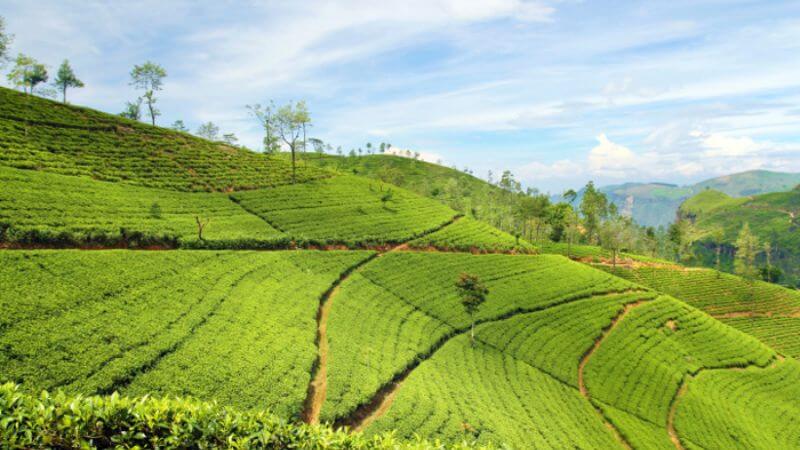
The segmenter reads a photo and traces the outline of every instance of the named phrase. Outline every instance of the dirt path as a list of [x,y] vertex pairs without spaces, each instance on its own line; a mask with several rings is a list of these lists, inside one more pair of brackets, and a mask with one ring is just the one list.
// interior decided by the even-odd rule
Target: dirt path
[[593,403],[589,392],[585,384],[585,375],[584,377],[585,368],[593,355],[600,347],[606,338],[618,325],[627,315],[632,309],[647,302],[646,300],[642,300],[632,303],[626,304],[621,312],[614,318],[610,324],[595,341],[593,345],[584,355],[580,361],[578,371],[578,383],[580,394],[593,405],[595,410],[601,418],[606,427],[611,430],[621,445],[627,449],[633,449],[627,441],[620,433],[618,429],[606,418],[600,407]]
[[[307,395],[303,405],[302,419],[305,423],[316,424],[320,423],[320,413],[326,398],[327,390],[327,371],[329,351],[329,342],[327,336],[327,328],[328,320],[334,299],[339,292],[341,284],[347,280],[352,274],[362,268],[375,259],[380,257],[389,252],[409,250],[408,241],[387,248],[383,248],[373,255],[363,260],[351,267],[342,274],[321,297],[317,317],[317,333],[316,342],[318,349],[318,354],[312,370],[312,377],[307,390]],[[420,237],[437,232],[459,220],[462,216],[458,215],[440,226],[422,233]]]
[[317,318],[317,334],[316,341],[318,349],[318,354],[312,370],[312,378],[309,384],[302,414],[303,421],[310,424],[318,424],[322,406],[326,398],[327,384],[327,368],[329,344],[327,337],[327,324],[334,297],[338,294],[341,284],[348,279],[351,275],[382,254],[376,253],[347,269],[331,286],[321,297]]
[[[432,358],[436,352],[452,339],[470,332],[470,326],[453,329],[450,333],[443,336],[425,352],[417,354],[413,361],[404,369],[396,374],[389,382],[385,384],[371,397],[369,401],[359,406],[347,416],[337,420],[335,424],[336,428],[347,427],[353,430],[361,430],[388,411],[405,379],[423,362]],[[504,321],[522,314],[528,314],[542,311],[589,298],[611,295],[619,295],[638,291],[636,288],[617,292],[610,292],[603,294],[592,294],[569,297],[553,304],[532,308],[514,310],[496,317],[476,321],[476,325]]]

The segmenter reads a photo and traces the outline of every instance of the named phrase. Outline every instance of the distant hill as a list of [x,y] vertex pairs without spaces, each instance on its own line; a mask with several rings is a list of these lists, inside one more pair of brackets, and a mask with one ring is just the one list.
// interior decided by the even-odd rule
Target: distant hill
[[[693,185],[684,186],[662,183],[629,183],[605,186],[599,188],[622,212],[634,218],[637,223],[648,226],[666,226],[675,221],[677,211],[685,199],[708,189],[713,189],[734,197],[742,197],[767,193],[788,191],[800,183],[800,173],[787,173],[756,170],[713,178]],[[577,202],[583,197],[581,189]]]
[[[694,224],[693,229],[694,236],[698,241],[695,247],[703,265],[713,265],[711,234],[716,230],[722,230],[723,240],[726,250],[723,254],[723,269],[732,270],[735,242],[744,224],[749,224],[751,230],[762,244],[769,242],[772,247],[770,262],[781,268],[785,274],[784,282],[795,285],[800,281],[800,189],[796,188],[786,192],[777,192],[748,197],[735,198],[717,190],[706,190],[686,200],[680,208],[679,214]],[[766,252],[762,251],[758,259],[758,265],[766,265]]]

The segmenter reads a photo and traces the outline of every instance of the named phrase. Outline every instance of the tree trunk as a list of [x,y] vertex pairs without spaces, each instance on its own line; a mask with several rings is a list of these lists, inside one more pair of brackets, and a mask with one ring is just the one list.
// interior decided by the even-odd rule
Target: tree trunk
[[472,319],[470,335],[471,342],[471,346],[475,347],[475,335],[474,331],[475,327],[475,323],[474,318]]
[[65,86],[63,86],[62,95],[63,93],[62,99],[62,103],[66,104],[66,93],[67,87]]
[[151,101],[148,101],[148,107],[150,112],[151,120],[152,125],[155,126],[155,118],[152,103]]

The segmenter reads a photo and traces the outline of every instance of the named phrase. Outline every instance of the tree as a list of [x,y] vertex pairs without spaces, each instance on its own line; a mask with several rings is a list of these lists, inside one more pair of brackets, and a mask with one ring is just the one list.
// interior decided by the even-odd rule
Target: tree
[[134,102],[127,101],[124,110],[119,115],[126,118],[137,121],[141,119],[141,110],[142,98],[140,97]]
[[626,243],[632,240],[632,225],[627,218],[616,216],[602,223],[600,230],[600,241],[602,248],[606,249],[612,252],[612,267],[616,269],[616,265],[619,252]]
[[754,282],[757,272],[755,265],[756,255],[760,247],[757,237],[751,233],[749,224],[745,223],[740,231],[736,241],[736,251],[734,265],[735,273],[743,277],[751,283],[751,301],[754,294]]
[[565,221],[566,225],[564,230],[564,234],[568,244],[568,248],[567,257],[571,257],[571,250],[573,243],[577,242],[580,237],[579,217],[575,211],[571,207],[566,216]]
[[169,127],[174,130],[187,133],[190,131],[189,130],[185,125],[183,121],[184,120],[177,120],[173,122],[173,124]]
[[219,129],[220,128],[210,121],[200,125],[197,130],[195,134],[200,137],[204,138],[208,140],[215,141],[218,139]]
[[325,149],[326,148],[324,143],[321,139],[315,138],[308,138],[309,142],[311,142],[313,148],[316,153],[320,154],[324,153]]
[[277,135],[287,146],[291,152],[292,172],[292,184],[296,183],[296,153],[299,142],[299,138],[304,131],[307,124],[310,123],[310,116],[303,101],[300,101],[294,104],[289,103],[278,108],[272,120]]
[[154,93],[162,89],[163,80],[167,75],[165,69],[159,65],[149,61],[141,65],[135,65],[130,74],[131,78],[130,84],[136,88],[144,90],[143,98],[147,103],[149,113],[152,125],[155,125],[155,118],[160,115],[160,112],[155,106],[157,100]]
[[7,33],[6,30],[4,17],[0,16],[0,67],[3,67],[8,58],[8,55],[11,44],[13,41],[13,35]]
[[67,59],[65,59],[60,66],[54,83],[58,91],[62,93],[62,102],[66,104],[66,94],[68,88],[80,88],[84,87],[84,83],[79,79],[76,76]]
[[686,220],[678,220],[669,226],[667,233],[668,240],[673,244],[676,261],[677,262],[690,258],[692,242],[691,224]]
[[720,277],[721,265],[721,255],[724,242],[724,228],[718,227],[712,231],[711,236],[711,240],[714,245],[715,249],[715,268],[717,271],[717,276]]
[[256,104],[246,106],[250,113],[259,123],[263,127],[265,134],[263,141],[264,152],[271,154],[279,151],[279,144],[278,137],[275,131],[275,124],[273,119],[275,114],[275,106],[272,100],[266,105]]
[[474,315],[485,301],[489,291],[487,287],[483,284],[477,276],[466,273],[461,273],[455,284],[463,306],[466,312],[470,315],[471,322],[470,335],[471,343],[474,347],[475,339],[474,331],[475,327],[475,322]]
[[20,53],[15,60],[15,64],[11,71],[7,74],[8,81],[15,87],[22,88],[25,93],[33,94],[36,86],[47,81],[48,77],[46,66],[39,63],[31,57]]
[[227,134],[223,134],[222,139],[225,143],[232,146],[237,144],[236,143],[238,142],[238,138],[236,137],[234,133],[225,133]]
[[584,194],[579,207],[580,211],[583,216],[587,237],[591,243],[595,241],[601,221],[604,218],[608,215],[608,201],[606,195],[596,189],[593,182],[589,181],[585,187]]
[[571,205],[574,203],[577,198],[577,193],[576,191],[572,189],[568,189],[568,190],[564,192],[562,196],[565,201],[569,204]]

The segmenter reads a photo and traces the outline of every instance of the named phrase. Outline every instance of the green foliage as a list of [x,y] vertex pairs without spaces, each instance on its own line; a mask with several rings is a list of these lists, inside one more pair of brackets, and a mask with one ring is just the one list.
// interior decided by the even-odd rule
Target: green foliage
[[0,167],[0,181],[4,188],[0,192],[0,225],[5,231],[0,237],[0,241],[18,244],[46,244],[58,246],[77,246],[84,245],[142,247],[157,245],[172,247],[191,244],[198,239],[194,216],[198,215],[214,219],[204,232],[205,238],[218,244],[233,246],[245,240],[277,245],[285,236],[220,193],[190,193],[160,190],[122,184],[96,181],[80,177],[71,177],[41,172],[19,170]]
[[423,198],[404,190],[393,188],[393,198],[391,205],[383,206],[382,198],[388,187],[374,181],[353,177],[340,176],[314,182],[261,190],[235,193],[231,196],[246,209],[256,214],[275,227],[297,239],[327,241],[333,244],[344,244],[348,245],[400,243],[435,229],[451,220],[456,213],[438,202]]
[[[29,169],[35,169],[69,175],[83,175],[100,180],[120,182],[183,191],[227,191],[268,187],[292,182],[291,166],[282,159],[210,142],[168,129],[156,128],[122,119],[90,109],[71,106],[35,97],[28,98],[12,90],[0,88],[0,165]],[[329,176],[328,172],[310,167],[299,167],[296,176],[298,182]]]
[[[766,366],[775,356],[771,350],[753,338],[726,326],[689,306],[668,297],[663,297],[633,308],[608,336],[589,361],[585,371],[586,386],[593,400],[613,407],[645,422],[657,425],[661,430],[657,439],[666,448],[669,444],[666,426],[672,400],[686,376],[707,368],[744,367],[752,364]],[[646,438],[637,435],[645,429],[644,425],[630,426],[633,420],[616,423],[622,434],[632,442]]]
[[155,106],[156,101],[155,92],[162,89],[163,80],[167,75],[166,70],[159,65],[150,61],[148,61],[141,65],[135,65],[130,74],[131,78],[130,84],[136,88],[144,91],[143,97],[147,104],[152,125],[155,125],[155,120],[161,113]]
[[[349,268],[371,254],[367,252],[208,252],[39,251],[0,253],[0,297],[4,312],[0,328],[0,379],[19,382],[28,390],[61,388],[73,393],[110,393],[114,391],[141,394],[154,393],[192,395],[247,409],[269,408],[285,417],[300,415],[316,353],[316,314],[321,294]],[[32,284],[46,283],[55,289],[31,289]]]
[[406,442],[399,441],[390,434],[376,435],[368,437],[324,426],[313,426],[291,423],[267,412],[242,412],[215,404],[191,399],[142,397],[134,398],[118,396],[71,397],[59,392],[55,394],[42,393],[35,397],[21,392],[14,384],[0,385],[0,439],[7,448],[230,448],[240,449],[261,448],[287,449],[292,448],[323,449],[426,449],[440,448],[467,449],[470,445],[460,444],[447,447],[417,439]]
[[800,356],[800,318],[795,317],[800,314],[800,292],[760,281],[751,282],[742,278],[708,269],[687,269],[675,267],[641,267],[612,270],[615,275],[668,294],[719,318],[723,322],[758,338],[772,347],[791,356]]
[[0,17],[0,68],[3,67],[5,62],[8,57],[9,49],[13,41],[14,36],[7,33],[6,29],[5,20],[1,15]]
[[480,444],[501,442],[512,448],[587,448],[608,449],[619,447],[611,432],[598,420],[592,407],[578,392],[526,363],[481,342],[472,348],[466,336],[460,336],[450,341],[429,360],[420,366],[404,383],[391,409],[368,429],[373,434],[395,429],[398,436],[412,436],[416,433],[437,438],[447,442],[458,442],[464,439],[474,439]]
[[29,56],[19,53],[14,62],[14,66],[7,75],[7,79],[12,86],[23,89],[25,93],[33,94],[37,85],[48,80],[48,74],[45,66]]
[[54,83],[59,91],[62,93],[62,101],[66,104],[66,93],[69,88],[80,88],[84,87],[84,83],[79,79],[78,79],[69,63],[69,61],[65,59],[60,66]]
[[446,227],[434,233],[423,236],[409,243],[411,248],[433,248],[448,251],[458,251],[480,253],[502,252],[525,253],[535,253],[536,249],[533,245],[524,240],[516,238],[483,222],[467,217],[463,217]]
[[754,279],[757,273],[757,269],[755,266],[756,255],[760,246],[757,238],[750,231],[749,223],[745,223],[738,236],[736,242],[736,253],[734,267],[735,273],[749,280]]
[[794,448],[800,440],[800,429],[797,425],[800,421],[800,408],[797,401],[800,396],[800,363],[788,359],[770,368],[752,368],[740,371],[706,371],[691,381],[685,397],[680,401],[674,425],[680,436],[700,448],[753,449],[768,450],[782,448]]
[[195,133],[198,136],[202,138],[210,141],[214,141],[218,140],[219,133],[220,129],[214,123],[209,121],[200,125]]
[[327,400],[323,408],[323,419],[331,420],[346,416],[405,368],[413,364],[454,334],[467,332],[473,320],[464,309],[453,283],[462,272],[474,274],[482,280],[490,292],[474,319],[480,323],[525,311],[531,311],[575,299],[625,290],[634,286],[617,278],[558,256],[502,255],[477,255],[450,253],[426,253],[392,252],[370,263],[343,283],[335,299],[328,323],[330,347]]

